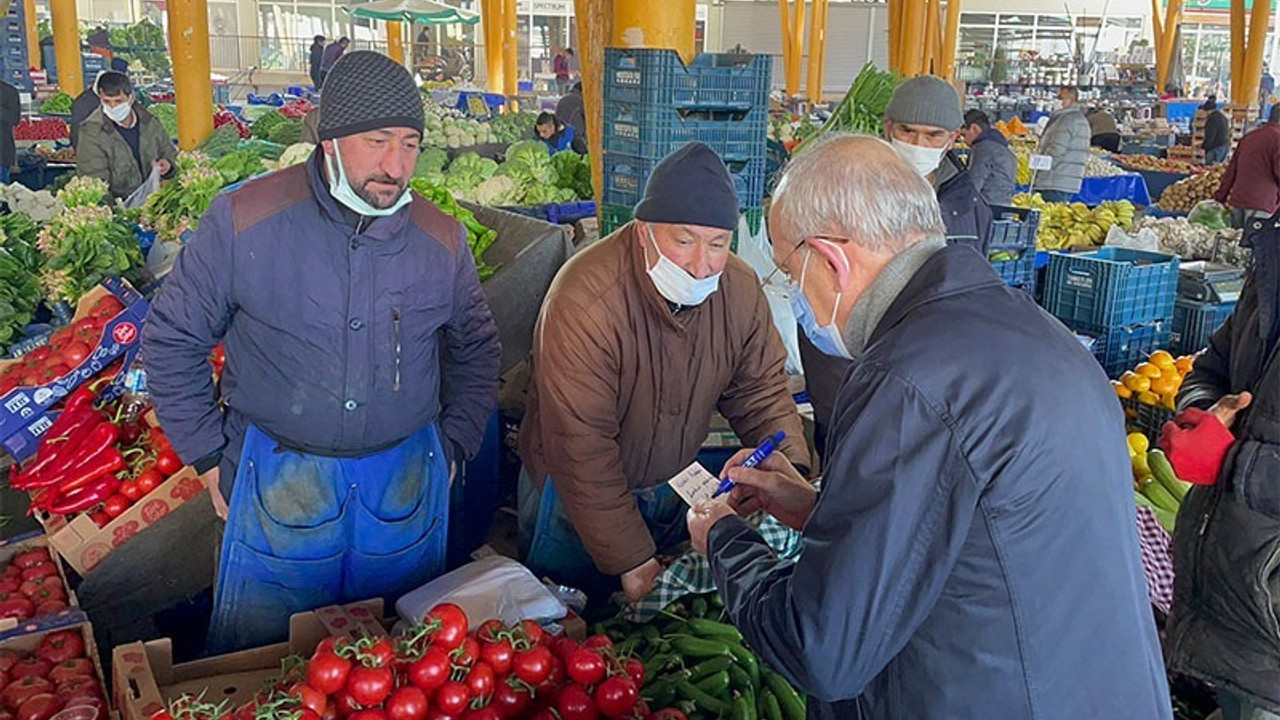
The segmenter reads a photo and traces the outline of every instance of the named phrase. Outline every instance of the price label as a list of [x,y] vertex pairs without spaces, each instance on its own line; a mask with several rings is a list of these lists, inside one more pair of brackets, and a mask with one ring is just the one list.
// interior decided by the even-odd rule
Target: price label
[[468,96],[467,101],[470,114],[476,117],[487,117],[490,113],[490,109],[482,95],[473,94]]
[[1030,170],[1041,171],[1046,171],[1051,169],[1052,165],[1052,156],[1034,154],[1029,157],[1028,165]]

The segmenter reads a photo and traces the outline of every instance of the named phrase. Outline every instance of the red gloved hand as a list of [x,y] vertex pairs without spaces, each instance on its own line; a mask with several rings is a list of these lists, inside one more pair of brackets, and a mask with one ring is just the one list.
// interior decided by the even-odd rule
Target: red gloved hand
[[1233,435],[1214,414],[1199,409],[1189,408],[1163,426],[1160,445],[1180,479],[1194,484],[1212,485],[1217,482],[1219,472],[1229,449],[1235,439]]

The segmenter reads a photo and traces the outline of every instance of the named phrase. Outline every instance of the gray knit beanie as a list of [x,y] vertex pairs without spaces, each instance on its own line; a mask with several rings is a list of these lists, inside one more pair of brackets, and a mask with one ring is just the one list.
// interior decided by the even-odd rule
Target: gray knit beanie
[[919,76],[906,81],[896,89],[885,111],[885,118],[897,123],[938,127],[948,130],[957,130],[964,124],[958,93],[950,84],[935,76]]
[[323,141],[372,130],[395,127],[405,127],[421,132],[424,128],[424,112],[422,99],[409,71],[386,56],[372,51],[353,51],[342,56],[326,76],[321,93],[322,111],[318,128],[319,139]]

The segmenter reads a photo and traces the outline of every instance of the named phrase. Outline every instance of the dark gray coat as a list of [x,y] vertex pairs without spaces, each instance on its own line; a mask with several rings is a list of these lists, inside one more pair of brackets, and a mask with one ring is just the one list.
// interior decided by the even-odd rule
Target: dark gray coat
[[[1266,709],[1280,714],[1280,575],[1276,572],[1280,549],[1280,345],[1274,341],[1280,288],[1280,232],[1270,220],[1251,221],[1246,240],[1270,245],[1255,248],[1255,262],[1233,314],[1213,336],[1208,348],[1199,356],[1179,395],[1179,407],[1208,408],[1223,395],[1251,391],[1253,403],[1238,416],[1232,429],[1236,437],[1214,486],[1194,486],[1181,504],[1173,545],[1176,573],[1173,607],[1168,628],[1170,666],[1246,697]],[[1263,252],[1270,252],[1270,263],[1259,263]]]
[[14,139],[14,131],[21,119],[21,107],[19,93],[14,86],[6,82],[0,81],[0,167],[12,167],[16,161],[16,151]]
[[1140,556],[1122,414],[1101,368],[1079,342],[1021,291],[1010,289],[984,259],[965,248],[947,247],[929,259],[893,302],[839,391],[821,496],[804,530],[804,547],[797,561],[779,561],[757,533],[734,517],[713,526],[709,541],[711,568],[734,623],[763,660],[809,694],[809,718],[886,720],[1172,718],[1170,700]]
[[[317,455],[357,456],[383,449],[435,422],[469,457],[479,449],[485,425],[496,406],[500,349],[497,333],[462,226],[420,197],[393,215],[375,219],[357,233],[327,189],[316,152],[306,164],[272,173],[216,198],[151,308],[142,337],[155,408],[179,456],[188,464],[224,450],[237,457],[246,427],[252,423],[284,445]],[[206,356],[223,339],[228,360],[221,386],[227,415],[218,412]]]
[[977,138],[971,147],[968,166],[970,179],[974,187],[990,205],[1010,206],[1015,192],[1018,161],[1004,136],[999,130],[993,128],[985,131]]

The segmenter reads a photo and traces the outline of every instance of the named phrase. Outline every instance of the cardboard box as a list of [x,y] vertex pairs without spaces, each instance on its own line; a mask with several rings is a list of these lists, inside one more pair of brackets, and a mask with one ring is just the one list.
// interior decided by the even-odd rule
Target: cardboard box
[[63,516],[37,512],[36,517],[46,529],[50,544],[72,569],[84,577],[108,555],[144,529],[158,522],[178,506],[199,494],[205,487],[193,468],[185,467],[102,528],[97,527],[86,513],[77,514],[69,521]]
[[[56,617],[69,615],[75,612],[78,604],[74,593],[71,589],[58,554],[49,545],[47,536],[38,530],[0,541],[0,568],[6,567],[14,556],[38,547],[49,549],[52,560],[58,572],[62,586],[68,598],[68,608],[63,611],[32,619],[38,622],[46,617]],[[15,618],[0,619],[0,636],[26,623]]]
[[251,699],[264,682],[280,674],[282,660],[291,655],[309,656],[321,641],[332,636],[360,637],[364,634],[381,635],[386,633],[380,622],[382,603],[379,599],[340,607],[335,606],[293,615],[290,620],[289,638],[286,642],[180,664],[173,664],[171,640],[164,639],[126,644],[114,649],[112,659],[112,689],[116,707],[124,720],[147,720],[171,700],[186,693],[198,694],[208,689],[206,696],[216,702],[226,699],[238,706]]
[[[140,345],[141,331],[150,304],[135,290],[120,278],[111,278],[80,299],[72,323],[78,322],[89,314],[94,303],[107,294],[113,295],[125,305],[125,309],[107,323],[97,345],[81,364],[62,377],[44,385],[16,388],[0,398],[0,439],[7,440],[37,423],[42,415],[87,380],[94,377],[118,358],[130,352],[135,358]],[[0,372],[24,361],[18,360],[0,361]]]
[[[108,693],[109,686],[105,682],[99,655],[92,627],[83,611],[76,609],[69,612],[32,620],[18,628],[0,634],[0,651],[13,651],[22,655],[33,654],[46,635],[65,630],[77,630],[84,640],[85,655],[93,664],[96,678],[102,691],[104,700],[110,697]],[[107,720],[108,715],[105,711],[99,716],[99,720]]]

